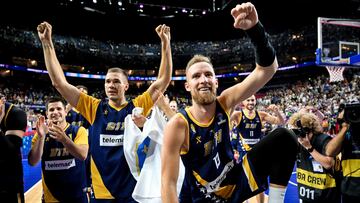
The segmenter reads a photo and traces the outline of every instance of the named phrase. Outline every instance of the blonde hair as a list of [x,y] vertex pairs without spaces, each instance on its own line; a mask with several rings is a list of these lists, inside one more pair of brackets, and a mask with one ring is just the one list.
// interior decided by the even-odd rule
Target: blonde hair
[[294,114],[290,117],[288,124],[292,126],[297,127],[297,123],[299,119],[303,128],[308,128],[314,132],[315,134],[318,133],[322,133],[323,131],[323,129],[317,116],[312,113],[303,112],[299,112]]
[[196,54],[198,55],[194,55],[187,64],[186,69],[186,73],[188,70],[193,64],[201,62],[205,62],[212,66],[213,68],[213,66],[209,57],[203,56],[204,55]]

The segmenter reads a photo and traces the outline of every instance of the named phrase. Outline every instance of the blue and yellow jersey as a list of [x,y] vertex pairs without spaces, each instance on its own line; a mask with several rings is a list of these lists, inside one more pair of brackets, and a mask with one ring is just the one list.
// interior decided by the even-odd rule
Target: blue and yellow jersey
[[88,121],[80,114],[80,112],[73,108],[67,113],[66,120],[67,122],[73,125],[78,126],[82,126],[87,129],[88,129],[90,125]]
[[[87,197],[83,190],[86,186],[85,171],[85,162],[77,159],[69,153],[63,145],[63,144],[53,139],[47,134],[45,138],[43,153],[41,161],[42,166],[43,186],[44,196],[45,202],[75,202],[73,201],[83,202]],[[65,133],[75,144],[82,145],[88,145],[88,136],[85,128],[67,124],[65,129]],[[39,139],[37,134],[35,134],[31,144],[34,144]]]
[[[249,167],[247,157],[244,158],[241,164],[236,164],[233,158],[233,154],[230,139],[230,122],[228,111],[227,113],[217,99],[215,117],[208,123],[204,124],[197,121],[191,114],[188,108],[177,113],[188,123],[189,141],[189,146],[188,151],[182,150],[181,155],[186,171],[186,182],[184,191],[191,191],[191,197],[193,202],[223,202],[231,199],[234,192],[239,185],[251,185],[253,191],[258,189],[253,177],[252,172]],[[245,181],[245,183],[240,181]]]
[[123,149],[124,120],[127,115],[132,113],[132,110],[136,107],[143,107],[145,115],[148,113],[153,105],[153,102],[149,93],[146,92],[118,108],[111,105],[106,101],[102,101],[88,95],[81,93],[79,101],[76,108],[88,120],[91,125],[89,128],[89,137],[91,160],[92,185],[94,190],[95,199],[119,199],[131,197],[136,181],[132,175],[126,161]]
[[[240,151],[243,149],[239,149],[240,145],[244,147],[246,151],[248,151],[258,142],[259,142],[262,136],[262,131],[261,133],[262,126],[262,122],[259,114],[258,111],[255,111],[255,115],[253,117],[249,117],[249,116],[245,114],[245,112],[241,110],[240,119],[237,123],[239,123],[234,128],[232,134],[232,144],[234,148],[238,151]],[[238,143],[241,142],[241,145]]]

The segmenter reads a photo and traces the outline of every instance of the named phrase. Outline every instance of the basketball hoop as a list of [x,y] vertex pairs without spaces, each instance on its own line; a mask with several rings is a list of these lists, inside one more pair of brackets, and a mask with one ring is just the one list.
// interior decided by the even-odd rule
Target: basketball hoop
[[335,82],[342,81],[344,80],[343,73],[344,69],[345,71],[345,67],[339,66],[326,66],[327,71],[329,72],[330,78],[330,82]]

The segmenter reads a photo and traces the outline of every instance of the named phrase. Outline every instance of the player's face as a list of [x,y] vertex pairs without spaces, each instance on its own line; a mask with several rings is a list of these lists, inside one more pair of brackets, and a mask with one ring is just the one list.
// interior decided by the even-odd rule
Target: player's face
[[124,77],[121,73],[111,72],[112,73],[107,73],[105,80],[105,88],[106,96],[111,100],[116,101],[120,100],[125,97],[125,91],[126,91],[128,87],[128,83],[127,82],[123,77]]
[[188,70],[186,75],[187,79],[187,81],[185,84],[186,90],[190,92],[192,96],[192,98],[197,104],[206,105],[212,104],[216,99],[216,92],[218,85],[217,79],[216,79],[214,71],[211,65],[205,62],[200,62],[192,65]]
[[62,102],[58,101],[58,102],[49,103],[48,105],[46,115],[47,113],[47,117],[52,123],[56,123],[59,124],[67,121],[65,120],[66,114],[65,107]]
[[248,98],[244,101],[243,102],[244,107],[248,110],[254,110],[256,103],[256,99],[254,95],[252,95],[252,96]]
[[170,105],[170,110],[171,108],[174,112],[178,112],[176,111],[178,110],[176,102],[170,102],[169,107]]

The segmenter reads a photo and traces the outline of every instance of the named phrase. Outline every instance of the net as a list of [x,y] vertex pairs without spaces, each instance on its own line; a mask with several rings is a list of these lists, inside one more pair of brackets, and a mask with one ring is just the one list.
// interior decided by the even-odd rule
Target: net
[[318,48],[320,51],[318,54],[319,59],[318,63],[335,63],[342,59],[347,59],[353,56],[360,54],[360,19],[351,19],[329,18],[324,18],[320,17],[318,20]]
[[330,78],[330,82],[335,82],[342,81],[344,80],[343,73],[345,69],[345,67],[339,66],[326,66],[327,71],[329,72]]

